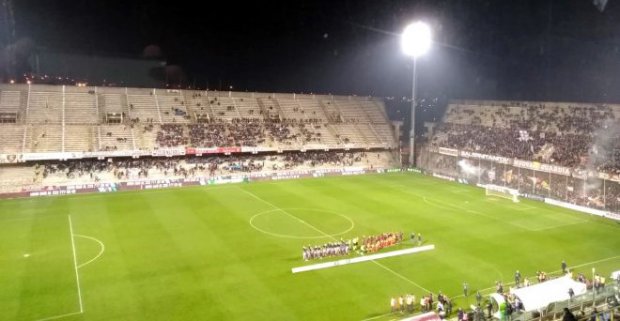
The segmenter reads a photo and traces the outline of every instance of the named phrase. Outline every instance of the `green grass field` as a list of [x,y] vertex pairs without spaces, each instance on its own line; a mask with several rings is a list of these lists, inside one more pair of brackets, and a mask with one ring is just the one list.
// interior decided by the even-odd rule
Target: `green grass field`
[[[577,270],[590,274],[592,266],[605,276],[620,268],[620,227],[618,223],[526,200],[519,203],[485,197],[483,190],[414,174],[391,174],[325,178],[203,187],[0,201],[0,320],[98,320],[357,320],[393,320],[404,316],[388,314],[390,296],[412,293],[418,298],[428,290],[459,297],[463,281],[469,282],[470,292],[491,287],[496,280],[511,281],[516,268],[529,277],[538,270],[557,271],[563,258]],[[427,244],[435,244],[436,250],[297,274],[291,274],[291,268],[302,265],[301,246],[329,241],[325,234],[346,238],[389,231],[421,232]],[[462,306],[475,300],[457,297],[456,304]]]

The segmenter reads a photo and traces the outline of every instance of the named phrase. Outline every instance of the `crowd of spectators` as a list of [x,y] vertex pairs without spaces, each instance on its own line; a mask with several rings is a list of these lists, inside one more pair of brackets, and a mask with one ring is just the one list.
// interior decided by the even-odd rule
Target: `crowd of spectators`
[[234,146],[246,146],[255,147],[265,143],[264,129],[263,128],[262,123],[255,119],[242,118],[240,119],[233,119],[231,123],[227,123],[227,127],[230,139],[234,142]]
[[187,176],[195,173],[191,169],[187,169],[179,164],[179,159],[173,158],[152,158],[130,159],[122,159],[118,158],[110,161],[90,159],[92,160],[74,160],[61,162],[53,161],[49,161],[35,165],[35,170],[42,178],[46,178],[52,174],[61,174],[65,176],[69,179],[74,179],[80,177],[88,176],[95,182],[100,180],[101,174],[112,174],[115,179],[124,179],[147,178],[150,170],[155,170],[159,171],[165,175],[183,176]]
[[367,154],[363,152],[358,153],[356,152],[328,152],[311,151],[303,153],[287,153],[284,157],[284,169],[289,168],[304,164],[310,165],[312,167],[327,164],[337,166],[350,166],[357,162],[361,162],[363,158],[367,158]]
[[[620,175],[620,140],[617,136],[618,132],[614,114],[609,106],[562,106],[539,104],[516,103],[496,105],[491,103],[482,105],[451,105],[444,118],[444,122],[437,127],[431,144],[436,147],[445,147],[487,154],[555,164],[570,167],[588,167]],[[603,154],[600,149],[614,151],[610,153],[604,153],[606,157],[599,157]],[[599,145],[601,140],[606,142],[604,146]],[[607,137],[611,133],[615,137]]]
[[197,156],[183,156],[163,158],[145,157],[136,159],[128,158],[117,158],[105,160],[92,159],[82,160],[54,161],[45,161],[35,165],[35,176],[43,180],[51,176],[58,179],[73,180],[80,178],[95,182],[105,180],[120,180],[150,178],[181,177],[185,178],[198,176],[211,177],[236,173],[252,173],[265,171],[292,170],[299,168],[311,168],[319,166],[337,167],[354,165],[355,161],[369,166],[374,160],[378,163],[384,163],[384,158],[369,159],[366,153],[316,152],[297,153],[258,155],[222,155],[201,157]]
[[199,147],[208,147],[227,146],[231,146],[232,142],[226,134],[226,127],[224,123],[201,123],[197,124],[189,124],[189,135],[190,141],[192,146]]
[[182,145],[187,145],[189,141],[188,137],[184,136],[184,126],[176,124],[162,124],[159,131],[157,133],[156,142],[159,147],[168,148],[174,147]]
[[556,199],[583,206],[615,212],[620,212],[620,182],[613,179],[604,179],[595,175],[586,178],[586,172],[574,169],[570,175],[555,174],[497,163],[491,161],[463,158],[435,153],[430,153],[421,158],[425,168],[435,173],[464,179],[470,183],[491,184],[510,187],[523,193]]
[[[321,136],[320,131],[322,124],[287,122],[282,122],[274,120],[262,121],[252,118],[235,118],[229,121],[200,122],[195,124],[184,125],[178,124],[162,124],[157,132],[156,144],[161,148],[168,148],[191,145],[193,147],[222,147],[241,146],[254,147],[269,144],[268,140],[280,144],[292,145],[297,143],[320,142]],[[153,131],[153,124],[145,125],[145,132]]]

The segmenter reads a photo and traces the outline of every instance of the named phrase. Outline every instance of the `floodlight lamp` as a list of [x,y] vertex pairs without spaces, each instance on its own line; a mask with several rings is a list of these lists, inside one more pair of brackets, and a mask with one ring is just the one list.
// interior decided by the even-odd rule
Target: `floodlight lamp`
[[402,49],[404,54],[411,56],[415,58],[419,57],[423,55],[430,49],[432,41],[431,29],[426,23],[422,22],[416,22],[406,27],[401,36],[401,43]]

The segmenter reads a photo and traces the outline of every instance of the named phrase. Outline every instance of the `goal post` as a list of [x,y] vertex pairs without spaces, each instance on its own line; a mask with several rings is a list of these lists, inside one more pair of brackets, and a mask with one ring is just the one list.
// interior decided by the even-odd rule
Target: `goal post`
[[484,186],[485,190],[485,195],[487,196],[503,198],[512,200],[514,203],[519,202],[519,197],[518,199],[519,194],[518,190],[506,187],[494,185],[489,184]]

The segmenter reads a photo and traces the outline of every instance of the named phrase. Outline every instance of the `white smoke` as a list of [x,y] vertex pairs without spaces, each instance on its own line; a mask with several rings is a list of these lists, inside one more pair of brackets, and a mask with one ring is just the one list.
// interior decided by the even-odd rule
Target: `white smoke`
[[479,170],[478,167],[471,164],[466,160],[464,159],[462,159],[457,163],[460,168],[462,172],[468,175],[478,175]]
[[614,119],[608,119],[602,123],[601,129],[595,130],[592,145],[589,152],[589,156],[586,168],[589,170],[598,170],[597,166],[607,163],[612,163],[620,161],[614,157],[614,153],[619,146],[617,146],[620,138],[620,122]]
[[[586,165],[587,172],[595,173],[599,171],[599,166],[605,164],[617,164],[620,160],[614,157],[619,147],[618,142],[620,142],[620,121],[613,119],[607,119],[602,124],[601,128],[600,128],[594,132],[592,144],[589,151],[588,159]],[[584,188],[586,193],[592,190],[599,189],[602,187],[602,181],[599,179],[592,179],[590,178],[586,180]]]

